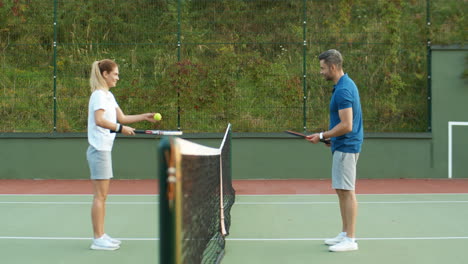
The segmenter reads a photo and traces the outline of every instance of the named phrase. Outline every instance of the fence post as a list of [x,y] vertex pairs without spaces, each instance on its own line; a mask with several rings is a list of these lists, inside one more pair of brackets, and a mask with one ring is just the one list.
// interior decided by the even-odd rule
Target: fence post
[[431,85],[432,81],[431,76],[431,67],[432,69],[431,62],[431,56],[432,58],[431,51],[431,32],[430,28],[431,24],[430,9],[430,0],[426,0],[426,25],[427,31],[426,29],[427,41],[427,103],[428,117],[427,115],[428,121],[428,125],[427,129],[429,133],[430,132],[432,131],[432,97],[432,92]]
[[54,33],[53,46],[53,132],[57,132],[57,5],[58,7],[57,1],[59,0],[54,0],[54,16],[53,29]]
[[304,132],[306,131],[307,127],[307,27],[307,7],[307,0],[303,0],[303,83],[303,128]]
[[[178,15],[177,20],[178,18],[177,25],[177,58],[179,63],[181,60],[181,0],[178,0],[177,7]],[[181,118],[180,113],[181,115],[180,98],[180,91],[177,91],[177,124],[178,130],[181,130],[181,124],[180,122]]]

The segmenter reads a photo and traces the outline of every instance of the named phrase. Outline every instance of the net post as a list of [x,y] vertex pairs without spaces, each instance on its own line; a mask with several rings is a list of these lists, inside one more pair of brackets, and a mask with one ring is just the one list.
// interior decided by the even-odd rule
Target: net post
[[182,177],[183,177],[181,168],[182,164],[182,158],[179,146],[173,141],[172,150],[173,148],[173,158],[175,162],[175,214],[174,232],[175,236],[174,250],[175,256],[175,264],[183,264],[182,248],[183,232],[182,234],[183,217],[182,186]]
[[168,138],[163,138],[160,143],[158,148],[159,158],[159,191],[160,194],[159,199],[159,218],[160,226],[159,230],[160,234],[159,255],[159,263],[174,263],[174,243],[172,231],[173,229],[173,215],[171,210],[170,201],[171,197],[167,195],[169,190],[168,172],[171,165],[171,146]]
[[159,199],[160,239],[160,243],[159,248],[160,252],[159,263],[178,264],[183,264],[182,247],[182,189],[181,156],[180,149],[173,138],[163,137],[159,146],[159,186],[160,191]]

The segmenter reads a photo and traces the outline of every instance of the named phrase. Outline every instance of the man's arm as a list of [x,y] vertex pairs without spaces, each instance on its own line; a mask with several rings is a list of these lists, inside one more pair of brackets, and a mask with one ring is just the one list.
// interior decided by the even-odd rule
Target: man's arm
[[352,131],[353,127],[353,111],[351,106],[350,108],[346,108],[341,110],[339,110],[340,123],[335,126],[332,130],[323,132],[323,136],[326,140],[326,138],[338,137],[348,133]]
[[[353,127],[353,112],[352,107],[351,107],[340,110],[339,111],[340,123],[338,123],[335,127],[328,131],[323,132],[322,137],[323,135],[323,139],[329,139],[329,138],[341,136],[348,133],[352,131]],[[316,133],[306,137],[306,141],[307,140],[315,144],[319,142],[320,142],[320,133]]]

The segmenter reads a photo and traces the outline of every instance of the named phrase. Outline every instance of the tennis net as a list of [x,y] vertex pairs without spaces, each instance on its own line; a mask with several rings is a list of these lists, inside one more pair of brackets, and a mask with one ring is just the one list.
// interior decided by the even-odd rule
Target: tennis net
[[235,199],[235,191],[232,186],[231,169],[231,126],[228,125],[220,147],[212,148],[179,138],[166,138],[162,140],[159,148],[160,156],[160,263],[194,264],[199,263],[208,264],[219,263],[224,255],[225,238],[229,233],[231,217],[230,211]]

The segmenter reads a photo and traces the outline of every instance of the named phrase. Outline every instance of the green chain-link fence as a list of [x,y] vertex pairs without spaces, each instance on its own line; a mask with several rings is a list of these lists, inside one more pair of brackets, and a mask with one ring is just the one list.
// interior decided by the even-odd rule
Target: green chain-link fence
[[88,81],[91,62],[106,58],[114,59],[119,65],[121,81],[112,90],[125,113],[162,112],[164,121],[150,128],[181,129],[187,132],[221,132],[229,121],[237,132],[277,132],[289,129],[313,131],[328,127],[328,105],[332,85],[320,77],[317,55],[330,48],[340,49],[345,59],[344,68],[360,89],[367,132],[414,131],[430,131],[430,44],[466,44],[466,0],[244,0],[121,0],[93,1],[71,0],[0,0],[0,132],[82,132],[86,130],[88,101],[90,94]]

